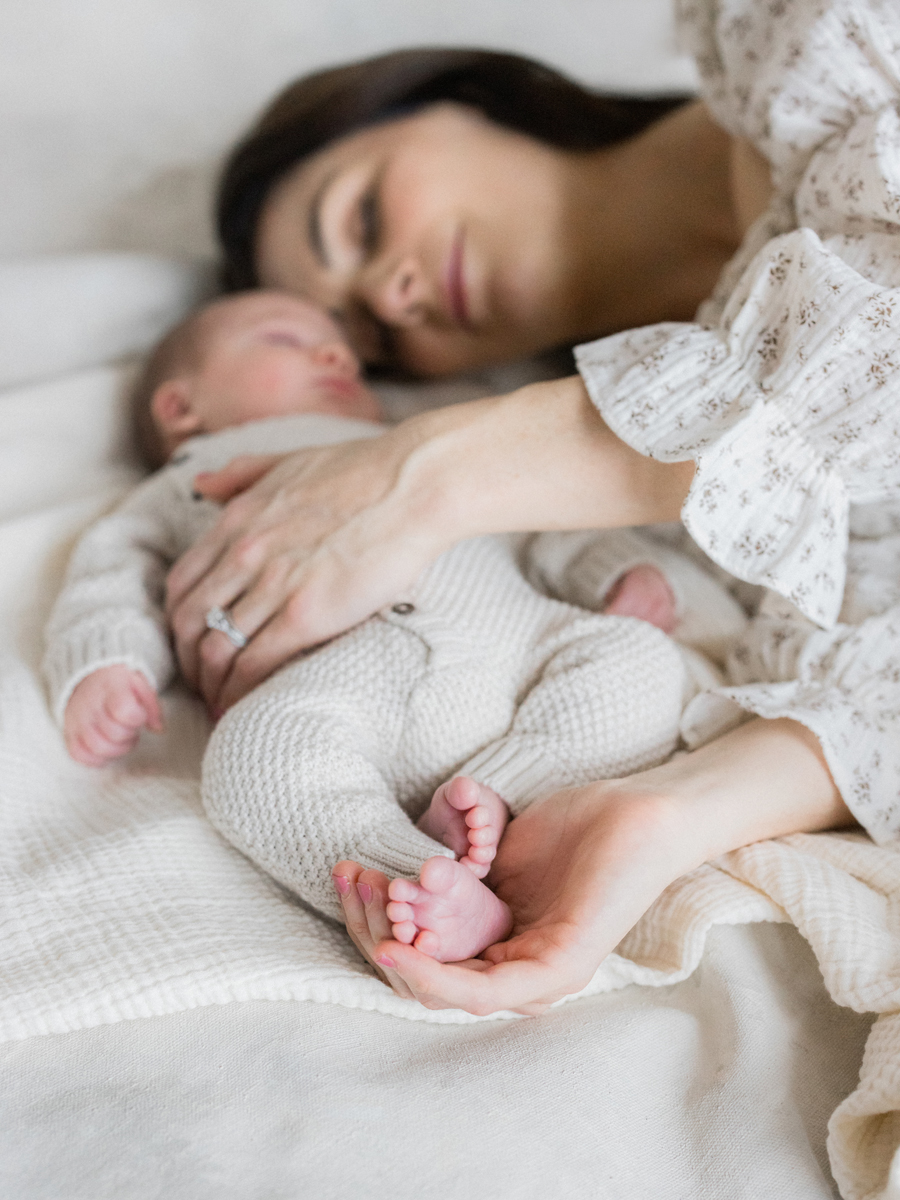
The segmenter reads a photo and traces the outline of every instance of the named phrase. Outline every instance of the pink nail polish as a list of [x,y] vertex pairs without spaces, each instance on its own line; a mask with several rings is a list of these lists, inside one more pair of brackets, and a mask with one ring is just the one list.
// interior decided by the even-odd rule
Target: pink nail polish
[[376,958],[376,962],[381,965],[390,969],[396,969],[396,963],[391,958],[386,955],[381,955]]
[[371,886],[366,884],[357,884],[357,890],[364,904],[367,904],[371,902],[373,896],[373,892]]
[[336,889],[340,895],[345,896],[349,894],[351,886],[350,881],[344,877],[340,876],[331,876]]

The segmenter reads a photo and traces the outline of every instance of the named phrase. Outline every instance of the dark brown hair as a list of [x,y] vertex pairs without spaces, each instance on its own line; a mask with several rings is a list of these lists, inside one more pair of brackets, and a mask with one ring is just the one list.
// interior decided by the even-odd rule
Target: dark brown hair
[[544,65],[518,55],[483,50],[425,48],[404,50],[318,72],[296,81],[274,99],[227,160],[220,182],[217,204],[217,227],[225,258],[223,282],[229,290],[256,286],[254,244],[259,213],[271,188],[296,164],[330,143],[364,126],[388,120],[432,103],[453,101],[473,107],[494,122],[566,150],[590,150],[628,139],[688,99],[685,95],[652,98],[620,97],[596,93]]

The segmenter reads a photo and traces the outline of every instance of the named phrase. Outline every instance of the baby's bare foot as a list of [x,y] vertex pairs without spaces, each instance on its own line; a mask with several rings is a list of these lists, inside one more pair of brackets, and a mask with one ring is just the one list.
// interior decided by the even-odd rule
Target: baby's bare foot
[[513,925],[510,908],[460,862],[438,856],[425,861],[418,882],[401,879],[394,879],[388,887],[389,902],[386,909],[395,938],[442,962],[456,962],[475,957],[487,947],[507,937]]
[[509,817],[507,805],[498,794],[491,789],[468,778],[459,775],[438,787],[427,810],[418,821],[418,828],[453,851],[461,863],[481,879],[487,875]]
[[676,605],[675,597],[663,572],[654,566],[643,564],[633,568],[618,579],[608,594],[604,612],[611,615],[629,616],[645,621],[670,634],[677,624]]

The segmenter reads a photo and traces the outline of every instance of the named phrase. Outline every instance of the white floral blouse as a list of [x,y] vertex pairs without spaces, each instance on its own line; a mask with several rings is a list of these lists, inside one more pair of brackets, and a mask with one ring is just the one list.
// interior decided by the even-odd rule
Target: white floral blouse
[[695,459],[698,471],[681,515],[694,540],[721,566],[741,579],[773,590],[733,661],[733,687],[701,703],[801,721],[816,733],[847,805],[878,842],[900,839],[900,4],[895,0],[680,0],[680,19],[702,75],[704,97],[718,122],[734,135],[749,139],[770,162],[775,196],[692,324],[664,324],[633,330],[577,348],[578,365],[592,398],[613,431],[642,453],[667,461]]

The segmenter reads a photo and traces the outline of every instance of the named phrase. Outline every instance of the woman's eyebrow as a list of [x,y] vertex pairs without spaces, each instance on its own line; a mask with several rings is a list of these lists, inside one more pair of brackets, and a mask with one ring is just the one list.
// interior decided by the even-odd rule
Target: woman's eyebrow
[[335,172],[331,172],[322,182],[317,189],[312,198],[309,209],[307,223],[307,237],[314,254],[320,264],[327,269],[331,266],[322,232],[321,212],[324,195],[334,178]]

